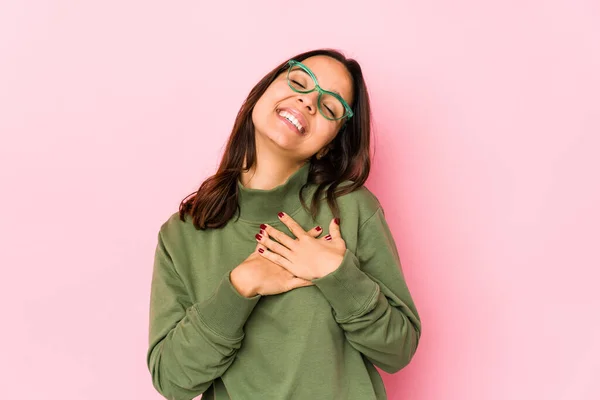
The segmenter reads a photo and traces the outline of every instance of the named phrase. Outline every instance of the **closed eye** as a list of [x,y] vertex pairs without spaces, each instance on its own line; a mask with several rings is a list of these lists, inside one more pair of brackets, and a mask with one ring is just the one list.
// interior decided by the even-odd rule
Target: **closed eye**
[[293,80],[292,81],[293,83],[301,87],[301,88],[305,88],[306,87],[297,81]]

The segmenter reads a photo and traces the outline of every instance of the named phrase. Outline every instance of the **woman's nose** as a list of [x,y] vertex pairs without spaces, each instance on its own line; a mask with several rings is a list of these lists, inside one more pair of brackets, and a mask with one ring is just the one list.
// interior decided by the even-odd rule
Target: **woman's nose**
[[298,99],[298,101],[308,108],[311,113],[314,113],[316,110],[317,99],[318,93],[314,92],[313,92],[302,95]]

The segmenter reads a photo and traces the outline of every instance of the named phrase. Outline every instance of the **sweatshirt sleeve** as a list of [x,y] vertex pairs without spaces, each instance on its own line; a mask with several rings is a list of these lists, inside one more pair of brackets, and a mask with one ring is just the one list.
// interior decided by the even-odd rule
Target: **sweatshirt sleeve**
[[159,232],[155,255],[151,284],[149,334],[149,346],[146,359],[154,388],[166,398],[172,400],[188,400],[196,397],[207,390],[215,379],[221,376],[233,362],[244,337],[243,326],[259,300],[260,295],[251,298],[247,298],[238,293],[231,283],[229,272],[225,274],[211,295],[203,302],[191,303],[187,290],[175,268],[164,241],[162,232]]
[[313,281],[327,299],[332,307],[334,316],[339,325],[344,329],[347,340],[376,366],[389,373],[394,373],[406,366],[412,358],[418,345],[421,331],[421,322],[402,273],[399,257],[394,240],[384,217],[383,209],[379,207],[376,211],[359,229],[356,254],[347,249],[342,262],[338,269],[327,275]]

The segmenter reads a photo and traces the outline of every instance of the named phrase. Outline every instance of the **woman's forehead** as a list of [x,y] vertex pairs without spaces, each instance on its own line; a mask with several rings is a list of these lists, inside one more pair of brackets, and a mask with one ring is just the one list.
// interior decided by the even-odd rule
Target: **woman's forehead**
[[348,102],[352,102],[352,77],[344,65],[340,62],[328,56],[313,56],[302,61],[315,75],[321,87],[326,90],[339,92],[344,99]]

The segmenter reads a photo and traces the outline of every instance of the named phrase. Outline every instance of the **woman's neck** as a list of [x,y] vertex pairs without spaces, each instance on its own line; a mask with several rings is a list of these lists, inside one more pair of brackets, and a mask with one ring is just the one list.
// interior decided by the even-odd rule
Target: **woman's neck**
[[[307,183],[310,167],[310,162],[307,162],[283,179],[284,174],[271,174],[269,178],[264,178],[260,182],[256,180],[257,175],[252,176],[250,171],[247,177],[251,177],[250,182],[250,186],[259,186],[256,184],[262,184],[268,188],[247,187],[240,178],[238,181],[238,203],[240,207],[240,218],[247,222],[262,223],[274,223],[278,221],[277,213],[284,212],[291,214],[303,206],[299,197],[302,187]],[[314,187],[309,185],[304,193],[306,199],[312,198]]]
[[269,190],[274,188],[284,183],[292,174],[300,169],[306,162],[296,163],[292,163],[280,159],[261,157],[258,156],[254,166],[247,172],[242,172],[239,179],[243,186],[250,189]]

